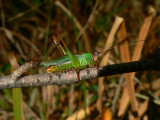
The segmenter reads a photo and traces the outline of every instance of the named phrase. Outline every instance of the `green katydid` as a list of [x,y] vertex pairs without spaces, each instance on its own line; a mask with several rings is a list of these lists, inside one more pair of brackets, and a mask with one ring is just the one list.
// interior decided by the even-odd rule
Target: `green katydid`
[[[76,72],[78,80],[78,82],[80,82],[79,73],[78,75],[78,70],[80,70],[86,68],[87,66],[91,66],[96,65],[98,70],[97,58],[98,56],[101,52],[99,52],[85,53],[74,55],[68,48],[60,36],[60,35],[61,34],[57,33],[58,36],[62,42],[62,43],[64,47],[64,49],[59,43],[58,45],[57,38],[55,35],[52,35],[49,39],[41,49],[39,52],[43,51],[42,50],[46,45],[47,44],[52,40],[54,40],[55,43],[59,49],[60,50],[63,52],[64,56],[60,58],[47,61],[43,61],[38,65],[48,67],[46,70],[48,72],[52,72],[68,70],[72,69],[73,71],[73,68]],[[37,57],[36,55],[32,61]],[[143,41],[145,40],[140,40]],[[136,42],[138,41],[133,41]]]
[[97,57],[100,52],[86,53],[81,54],[79,55],[75,55],[68,49],[66,45],[62,39],[59,34],[57,34],[60,38],[64,47],[64,49],[61,45],[57,44],[57,37],[54,35],[51,36],[47,42],[47,44],[50,40],[54,40],[57,45],[59,49],[61,49],[64,55],[63,57],[57,59],[46,61],[41,62],[39,65],[42,66],[50,66],[45,70],[48,72],[53,72],[66,70],[71,69],[75,69],[76,71],[76,73],[78,78],[78,82],[80,82],[79,73],[78,75],[78,70],[86,68],[86,66],[96,65],[97,62],[96,61]]

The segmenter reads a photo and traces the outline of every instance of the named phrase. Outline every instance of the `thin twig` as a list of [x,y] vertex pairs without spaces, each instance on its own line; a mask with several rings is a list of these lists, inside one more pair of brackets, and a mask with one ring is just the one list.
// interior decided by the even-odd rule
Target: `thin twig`
[[124,81],[124,76],[121,76],[118,87],[117,86],[116,91],[114,97],[112,101],[112,105],[111,109],[113,114],[115,114],[115,112],[117,108],[116,107],[118,106],[117,102],[118,104],[118,99],[120,95],[121,87],[122,89],[122,84]]

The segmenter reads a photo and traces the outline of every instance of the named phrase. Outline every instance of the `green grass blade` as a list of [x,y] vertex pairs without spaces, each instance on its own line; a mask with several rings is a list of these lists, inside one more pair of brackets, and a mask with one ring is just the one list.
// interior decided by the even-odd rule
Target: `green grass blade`
[[21,108],[21,88],[15,88],[11,91],[13,91],[13,106],[14,116],[14,120],[21,120],[22,119]]

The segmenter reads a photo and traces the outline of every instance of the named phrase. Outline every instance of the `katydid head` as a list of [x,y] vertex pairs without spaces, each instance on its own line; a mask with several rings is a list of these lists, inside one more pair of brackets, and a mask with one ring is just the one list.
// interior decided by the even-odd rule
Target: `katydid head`
[[92,57],[93,61],[96,61],[98,57],[98,55],[102,52],[95,51],[97,52],[92,52]]

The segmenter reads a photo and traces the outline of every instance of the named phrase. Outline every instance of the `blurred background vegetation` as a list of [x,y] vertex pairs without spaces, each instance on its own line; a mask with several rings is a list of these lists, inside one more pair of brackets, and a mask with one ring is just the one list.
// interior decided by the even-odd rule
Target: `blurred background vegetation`
[[[43,0],[36,0],[32,1],[26,0],[0,0],[0,57],[0,72],[1,76],[10,74],[15,68],[11,66],[9,58],[10,56],[15,57],[20,66],[33,58],[48,39],[50,35],[56,32],[59,32],[67,45],[72,52],[75,53],[91,52],[97,50],[101,50],[105,47],[104,45],[115,20],[115,16],[121,16],[125,21],[126,27],[129,39],[136,40],[141,27],[145,18],[149,15],[148,11],[149,7],[153,7],[155,11],[155,15],[144,46],[141,54],[141,58],[145,58],[151,54],[157,49],[159,48],[160,40],[159,42],[160,34],[160,18],[159,14],[160,10],[160,0],[154,0],[151,1],[147,0],[121,0],[117,1],[109,0]],[[103,95],[101,99],[102,104],[102,108],[97,108],[97,102],[99,94],[98,90],[101,86],[98,84],[98,80],[90,80],[86,82],[82,82],[79,84],[67,86],[58,86],[38,87],[18,89],[7,89],[1,90],[0,97],[0,119],[38,119],[89,119],[101,119],[110,120],[111,118],[116,119],[132,119],[131,107],[128,107],[122,116],[118,116],[118,112],[123,89],[125,85],[125,81],[122,83],[117,104],[113,111],[112,109],[114,96],[118,86],[120,85],[119,80],[122,77],[119,75],[107,77],[107,78],[104,82],[104,88]],[[158,79],[160,74],[157,72],[142,72],[137,74],[136,79],[138,79],[135,88],[140,98],[137,98],[138,104],[143,103],[149,98],[147,105],[143,108],[145,109],[140,118],[144,120],[151,119],[160,119],[159,115],[160,113],[159,102],[155,104],[154,100],[158,100],[160,95],[160,80]],[[38,61],[59,58],[61,55],[53,41],[50,42],[36,60]],[[120,63],[120,56],[116,49],[111,51],[112,56],[109,60],[109,63]],[[31,74],[46,72],[40,68],[35,69],[37,70],[30,70],[25,74]],[[115,41],[118,39],[115,35]]]

